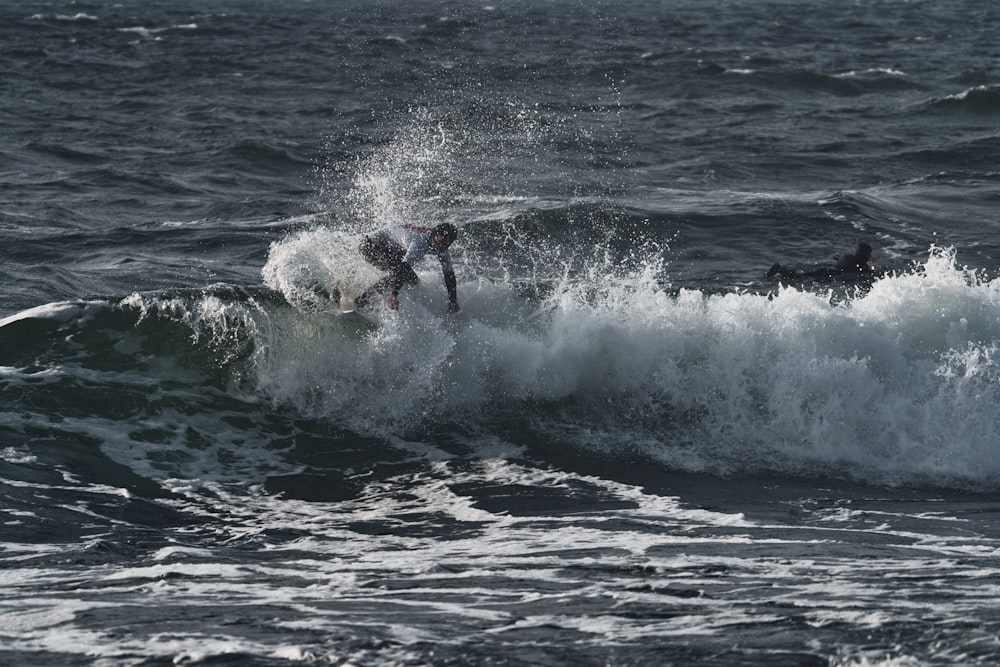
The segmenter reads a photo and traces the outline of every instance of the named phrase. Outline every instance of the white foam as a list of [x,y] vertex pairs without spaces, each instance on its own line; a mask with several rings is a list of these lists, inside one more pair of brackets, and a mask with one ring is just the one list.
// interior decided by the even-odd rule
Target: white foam
[[66,323],[74,320],[82,323],[91,319],[99,312],[107,309],[107,303],[96,301],[90,302],[55,302],[31,308],[0,319],[0,328],[19,321],[31,319],[49,320],[61,323]]
[[55,20],[61,22],[90,22],[97,21],[98,17],[81,12],[79,12],[73,15],[61,14],[35,14],[30,17],[33,20]]
[[863,70],[853,70],[834,75],[838,78],[853,78],[877,75],[888,75],[894,77],[907,77],[906,73],[897,69],[891,68],[870,68]]
[[13,447],[5,447],[0,452],[0,460],[16,465],[36,463],[37,457],[26,451],[20,450]]
[[[706,294],[693,289],[671,294],[661,281],[662,267],[655,260],[624,276],[613,267],[593,266],[587,275],[566,278],[543,303],[523,299],[508,285],[476,280],[459,269],[464,310],[458,319],[444,318],[439,269],[426,267],[420,287],[404,294],[403,308],[379,329],[361,337],[337,327],[336,322],[303,313],[277,325],[257,368],[260,389],[275,399],[371,433],[390,433],[442,414],[468,423],[484,412],[518,411],[534,428],[559,440],[568,435],[579,445],[604,449],[624,442],[670,465],[693,470],[761,469],[830,471],[880,482],[1000,484],[1000,463],[991,454],[1000,425],[1000,336],[1000,284],[957,267],[954,250],[932,248],[928,261],[911,272],[878,280],[869,292],[847,302],[785,286],[775,294]],[[265,275],[270,284],[290,295],[300,292],[303,273],[313,278],[340,237],[335,232],[315,229],[275,245]],[[564,422],[543,416],[549,404],[560,404],[573,415]]]

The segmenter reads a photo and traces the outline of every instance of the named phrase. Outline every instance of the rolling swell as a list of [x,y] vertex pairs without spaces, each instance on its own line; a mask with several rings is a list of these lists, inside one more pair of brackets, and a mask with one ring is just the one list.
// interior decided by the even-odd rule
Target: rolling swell
[[136,294],[121,300],[102,299],[55,303],[22,312],[0,320],[0,343],[4,348],[5,364],[40,371],[72,365],[101,372],[125,372],[142,368],[151,383],[165,379],[170,375],[159,376],[151,369],[162,360],[171,360],[176,372],[195,373],[205,382],[224,383],[225,373],[236,360],[253,353],[253,341],[245,334],[258,299],[240,288],[218,286],[199,290],[178,290],[153,294]]
[[970,88],[958,93],[930,100],[925,103],[926,110],[930,112],[951,113],[959,112],[970,113],[986,113],[990,114],[1000,112],[1000,86],[992,85],[981,85]]
[[909,152],[906,157],[920,162],[934,165],[938,167],[945,167],[955,170],[981,170],[977,176],[985,176],[994,172],[997,164],[993,158],[1000,147],[1000,138],[993,136],[984,136],[954,141],[948,145],[929,147],[921,150]]
[[792,70],[784,72],[764,72],[752,75],[762,87],[778,90],[786,90],[793,93],[820,93],[844,97],[853,97],[867,95],[883,95],[901,92],[923,90],[925,87],[911,81],[903,74],[883,69],[874,69],[860,72],[850,72],[831,74],[805,70]]
[[[30,442],[32,451],[48,450],[48,443],[60,450],[55,456],[61,462],[77,460],[101,470],[100,459],[125,466],[118,474],[108,467],[97,476],[124,488],[142,489],[142,480],[160,481],[172,477],[222,479],[262,478],[265,470],[285,469],[274,453],[289,448],[282,435],[290,432],[288,418],[278,413],[260,413],[252,366],[259,340],[254,332],[269,308],[288,308],[269,291],[219,285],[203,289],[134,294],[123,299],[101,299],[55,303],[18,313],[0,321],[0,339],[4,348],[0,394],[5,400],[2,429],[7,442]],[[253,423],[269,436],[255,439]]]

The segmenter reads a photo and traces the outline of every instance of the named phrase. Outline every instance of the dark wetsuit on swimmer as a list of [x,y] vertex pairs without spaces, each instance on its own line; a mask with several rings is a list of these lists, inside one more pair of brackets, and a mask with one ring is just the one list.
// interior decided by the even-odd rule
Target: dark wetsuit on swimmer
[[858,244],[855,254],[846,254],[841,256],[833,268],[822,268],[809,271],[802,271],[784,268],[777,262],[771,266],[766,275],[770,277],[778,276],[787,279],[816,278],[835,278],[839,276],[870,274],[878,269],[878,265],[871,261],[872,247],[864,242]]
[[385,277],[374,284],[355,300],[355,305],[361,309],[370,304],[373,295],[389,293],[389,307],[395,310],[398,306],[398,294],[404,286],[417,284],[418,278],[412,266],[429,253],[435,254],[440,262],[449,299],[449,312],[456,312],[460,310],[457,300],[457,282],[448,249],[457,236],[457,228],[448,222],[432,228],[413,225],[406,225],[384,228],[364,237],[359,246],[359,251],[367,262],[388,273]]

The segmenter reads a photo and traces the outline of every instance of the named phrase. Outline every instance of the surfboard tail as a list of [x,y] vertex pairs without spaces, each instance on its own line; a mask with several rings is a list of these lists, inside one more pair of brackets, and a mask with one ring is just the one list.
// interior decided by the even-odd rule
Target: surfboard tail
[[353,312],[355,309],[354,298],[342,290],[339,297],[339,306],[342,312]]

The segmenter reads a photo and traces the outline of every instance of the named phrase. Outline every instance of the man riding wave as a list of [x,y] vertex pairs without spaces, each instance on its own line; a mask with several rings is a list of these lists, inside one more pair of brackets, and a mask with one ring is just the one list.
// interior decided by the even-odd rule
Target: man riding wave
[[369,305],[374,295],[389,294],[388,306],[394,310],[398,309],[398,294],[404,286],[417,284],[418,278],[413,266],[430,253],[436,255],[441,265],[449,300],[448,311],[456,314],[460,309],[457,299],[457,283],[449,251],[451,245],[457,237],[458,229],[452,223],[442,223],[434,227],[426,227],[408,224],[383,228],[364,237],[359,246],[359,251],[366,261],[383,271],[387,272],[385,276],[370,287],[355,300],[355,307],[362,309]]

